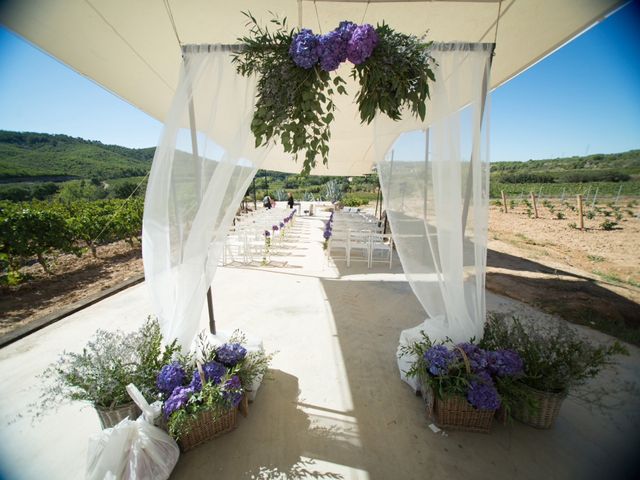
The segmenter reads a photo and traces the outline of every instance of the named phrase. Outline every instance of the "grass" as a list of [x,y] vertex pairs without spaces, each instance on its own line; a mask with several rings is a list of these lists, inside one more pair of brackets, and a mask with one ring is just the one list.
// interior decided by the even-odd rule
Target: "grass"
[[597,255],[587,255],[587,258],[591,261],[597,263],[602,262],[606,259],[604,257]]
[[640,282],[630,278],[626,279],[628,280],[623,280],[623,279],[614,274],[604,272],[597,270],[593,270],[592,273],[600,277],[601,279],[611,283],[614,283],[622,285],[630,285],[635,287],[640,288]]
[[518,233],[514,236],[524,243],[528,245],[539,246],[545,247],[548,244],[544,243],[538,242],[530,238],[523,234],[519,233]]

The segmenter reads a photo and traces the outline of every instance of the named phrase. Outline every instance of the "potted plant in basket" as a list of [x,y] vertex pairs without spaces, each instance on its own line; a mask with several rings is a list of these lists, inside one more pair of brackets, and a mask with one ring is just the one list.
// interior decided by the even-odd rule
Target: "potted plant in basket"
[[236,332],[229,342],[214,347],[206,339],[206,335],[200,335],[196,343],[195,353],[180,357],[162,367],[157,378],[157,386],[163,401],[162,411],[167,430],[178,442],[183,451],[187,451],[217,436],[232,430],[235,426],[238,407],[242,408],[246,415],[246,386],[254,384],[255,380],[266,372],[271,356],[261,352],[248,352],[240,342],[245,336]]
[[91,403],[97,411],[103,428],[111,427],[127,417],[134,420],[141,412],[126,392],[126,386],[130,383],[135,384],[146,398],[152,398],[156,391],[155,385],[157,373],[163,364],[167,363],[179,349],[175,340],[165,348],[158,322],[149,317],[140,329],[133,333],[99,330],[83,349],[81,353],[65,352],[41,374],[44,384],[43,392],[35,406],[40,414],[50,411],[52,407],[64,402],[79,400]]
[[510,410],[505,413],[533,427],[546,429],[552,426],[559,413],[560,408],[570,389],[597,375],[604,366],[613,363],[612,356],[616,354],[628,354],[627,350],[617,341],[608,346],[597,346],[580,337],[577,331],[561,323],[554,326],[543,326],[529,322],[525,323],[516,318],[509,322],[503,317],[491,316],[487,324],[481,344],[484,348],[503,349],[510,349],[518,353],[524,362],[524,374],[516,380],[498,382],[498,389]]
[[501,398],[496,387],[497,379],[518,377],[523,371],[522,361],[517,353],[509,350],[499,350],[491,351],[483,349],[473,343],[463,343],[452,345],[442,343],[434,344],[423,332],[423,340],[408,347],[408,353],[415,356],[416,360],[407,374],[411,376],[418,376],[422,386],[422,393],[427,404],[429,415],[433,414],[438,425],[443,427],[488,433],[495,413],[501,404]]

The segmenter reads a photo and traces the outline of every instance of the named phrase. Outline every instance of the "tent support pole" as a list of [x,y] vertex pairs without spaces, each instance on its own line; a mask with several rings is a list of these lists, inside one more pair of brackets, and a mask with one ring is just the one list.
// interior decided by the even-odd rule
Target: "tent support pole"
[[[198,159],[198,151],[196,127],[194,101],[192,95],[189,101],[189,112],[190,132],[192,147],[192,153],[194,158]],[[210,285],[207,291],[207,298],[210,332],[213,334],[217,333],[216,332],[213,304],[212,289]],[[202,191],[201,176],[196,171],[197,185],[196,187],[199,200],[202,200]]]
[[216,333],[216,327],[213,309],[213,307],[212,288],[210,286],[207,292],[207,299],[209,319],[209,324],[210,332],[215,335]]
[[253,192],[254,208],[254,212],[257,211],[257,206],[256,189],[255,176],[254,174],[253,181]]

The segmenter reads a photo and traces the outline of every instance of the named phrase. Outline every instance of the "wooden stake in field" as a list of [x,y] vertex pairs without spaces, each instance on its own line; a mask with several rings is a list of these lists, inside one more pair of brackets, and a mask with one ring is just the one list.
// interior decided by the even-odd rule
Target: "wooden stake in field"
[[583,199],[581,194],[577,194],[577,203],[579,219],[579,226],[580,230],[584,230],[583,208]]
[[501,192],[503,206],[504,208],[504,213],[507,213],[507,209],[506,196],[503,190]]
[[539,218],[538,216],[538,212],[536,199],[536,195],[532,192],[531,193],[531,199],[534,210],[534,218]]

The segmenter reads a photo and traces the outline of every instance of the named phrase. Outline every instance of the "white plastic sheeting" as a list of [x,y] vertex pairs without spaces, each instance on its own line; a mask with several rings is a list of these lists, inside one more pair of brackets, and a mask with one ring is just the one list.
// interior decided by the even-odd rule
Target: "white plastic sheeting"
[[[446,45],[444,50],[434,50],[434,56],[439,66],[435,71],[436,81],[428,107],[429,123],[425,130],[399,139],[388,153],[383,140],[378,151],[386,153],[378,165],[385,206],[396,246],[405,273],[414,292],[429,316],[421,326],[401,333],[400,347],[419,339],[422,330],[432,340],[468,341],[472,337],[481,338],[485,321],[485,284],[489,171],[487,90],[493,46],[489,44]],[[410,360],[399,355],[400,373],[407,370]],[[459,108],[465,101],[470,101],[464,108]]]
[[[254,149],[254,139],[250,129],[256,85],[255,78],[237,76],[228,47],[185,47],[185,60],[181,80],[154,159],[146,194],[143,225],[143,257],[146,280],[165,338],[177,338],[184,349],[188,349],[195,334],[201,329],[200,318],[206,292],[211,284],[229,227],[246,190],[265,157],[267,149]],[[192,125],[188,130],[180,125]]]

